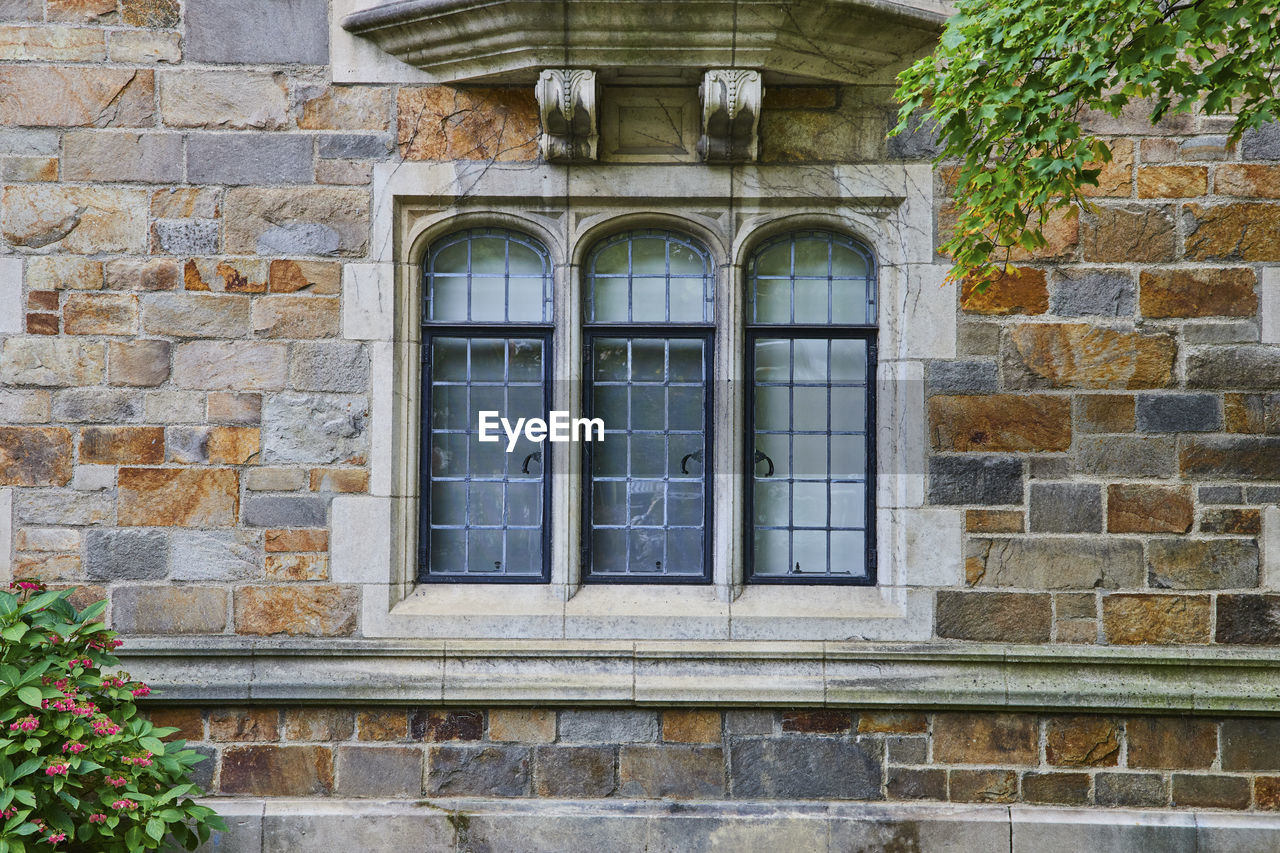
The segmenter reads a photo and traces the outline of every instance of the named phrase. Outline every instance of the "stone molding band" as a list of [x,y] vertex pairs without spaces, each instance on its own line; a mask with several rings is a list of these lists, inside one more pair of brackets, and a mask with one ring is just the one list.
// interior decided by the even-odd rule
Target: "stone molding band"
[[197,703],[460,704],[552,705],[945,707],[949,708],[1274,715],[1280,713],[1280,662],[1271,650],[1136,648],[1089,649],[983,645],[961,648],[928,645],[815,643],[507,642],[463,641],[252,641],[229,638],[201,639],[135,638],[120,652],[124,667],[156,688],[156,701]]

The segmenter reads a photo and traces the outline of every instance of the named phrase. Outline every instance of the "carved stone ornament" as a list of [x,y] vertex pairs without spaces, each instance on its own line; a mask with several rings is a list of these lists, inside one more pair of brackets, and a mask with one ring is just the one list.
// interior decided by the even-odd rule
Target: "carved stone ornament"
[[542,71],[536,85],[536,97],[539,104],[542,129],[539,145],[543,159],[550,162],[582,162],[596,160],[598,143],[596,74],[593,70],[573,69],[550,69]]
[[703,131],[699,144],[699,153],[704,161],[714,163],[755,161],[758,154],[758,128],[763,92],[760,72],[752,70],[710,70],[705,73],[701,89]]

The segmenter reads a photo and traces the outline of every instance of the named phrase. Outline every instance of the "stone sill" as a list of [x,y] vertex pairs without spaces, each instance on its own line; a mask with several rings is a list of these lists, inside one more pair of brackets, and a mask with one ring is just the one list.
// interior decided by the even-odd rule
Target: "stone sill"
[[848,643],[830,642],[476,641],[287,640],[222,637],[178,638],[131,638],[119,655],[129,672],[153,685],[156,702],[231,703],[568,705],[765,707],[787,706],[1167,712],[1280,715],[1280,653],[1273,649]]
[[728,849],[829,851],[902,849],[972,853],[1007,850],[1011,853],[1042,853],[1047,850],[1154,851],[1173,853],[1214,850],[1275,850],[1280,843],[1280,814],[982,805],[793,801],[705,802],[446,799],[396,802],[342,799],[250,799],[208,798],[202,801],[222,814],[229,827],[200,849],[235,853],[326,849],[387,850],[387,838],[413,839],[412,850],[516,849],[538,851],[694,849],[723,845]]

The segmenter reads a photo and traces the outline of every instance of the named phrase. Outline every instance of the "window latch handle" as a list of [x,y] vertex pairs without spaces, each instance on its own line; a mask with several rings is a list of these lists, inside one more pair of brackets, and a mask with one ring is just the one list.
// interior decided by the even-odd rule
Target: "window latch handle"
[[767,472],[762,476],[767,477],[773,477],[775,469],[772,459],[766,454],[760,450],[756,450],[754,454],[754,463],[767,462],[768,466]]
[[541,451],[536,451],[529,454],[524,458],[521,470],[522,474],[530,474],[529,467],[531,461],[536,459],[540,464],[542,459],[542,455]]
[[681,472],[686,475],[690,473],[687,468],[688,461],[693,458],[701,463],[703,456],[703,452],[700,450],[685,455],[681,461]]

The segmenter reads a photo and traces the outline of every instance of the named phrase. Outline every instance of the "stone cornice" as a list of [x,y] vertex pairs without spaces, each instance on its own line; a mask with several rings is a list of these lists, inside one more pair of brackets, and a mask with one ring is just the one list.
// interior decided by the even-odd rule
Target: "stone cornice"
[[134,638],[121,651],[125,667],[155,687],[157,701],[216,703],[325,703],[787,706],[921,707],[1272,714],[1280,713],[1280,654],[1270,649],[1183,648],[813,643],[527,642],[335,640],[320,642],[216,638]]
[[640,3],[604,0],[401,0],[375,5],[344,17],[341,27],[442,81],[497,81],[532,84],[542,68],[626,69],[632,71],[692,72],[696,80],[706,68],[754,69],[764,73],[768,81],[891,82],[892,75],[932,44],[946,18],[946,6],[937,0],[833,0],[787,3],[765,0],[658,0]]

